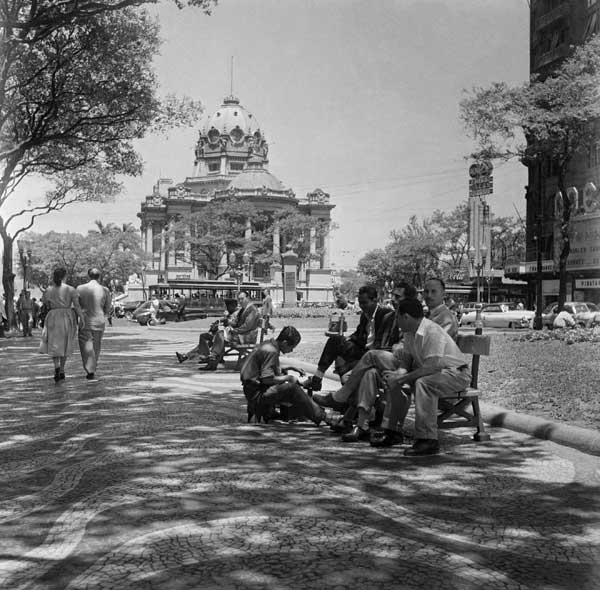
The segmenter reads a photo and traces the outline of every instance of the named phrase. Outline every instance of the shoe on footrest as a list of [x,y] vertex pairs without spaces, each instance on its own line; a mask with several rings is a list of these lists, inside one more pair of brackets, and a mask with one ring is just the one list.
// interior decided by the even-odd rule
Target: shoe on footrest
[[321,391],[322,385],[322,379],[316,376],[312,376],[300,383],[302,387],[306,389],[310,389],[314,392]]
[[177,359],[179,363],[183,363],[184,361],[188,360],[188,356],[186,354],[182,354],[178,352],[175,352]]

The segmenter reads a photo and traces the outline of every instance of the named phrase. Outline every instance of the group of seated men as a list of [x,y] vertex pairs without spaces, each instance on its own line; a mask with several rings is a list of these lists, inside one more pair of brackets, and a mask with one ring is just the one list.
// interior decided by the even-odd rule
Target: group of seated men
[[238,308],[230,313],[226,312],[224,317],[213,323],[207,332],[200,334],[198,345],[186,353],[175,353],[180,364],[190,359],[197,359],[205,364],[199,370],[214,371],[223,360],[227,344],[254,344],[257,339],[260,320],[260,314],[255,305],[251,303],[248,293],[242,290],[237,295]]
[[[260,343],[246,359],[240,373],[244,394],[247,400],[248,422],[252,419],[267,421],[278,416],[277,407],[292,409],[294,414],[312,421],[317,425],[326,420],[325,408],[330,407],[342,413],[341,420],[329,424],[333,431],[340,433],[344,442],[370,441],[371,446],[386,447],[404,443],[403,424],[413,396],[415,407],[414,444],[403,452],[408,456],[432,455],[439,451],[437,421],[438,397],[467,389],[471,379],[468,363],[455,342],[458,332],[456,316],[444,304],[444,282],[434,277],[424,284],[423,297],[428,310],[428,318],[424,317],[424,308],[414,287],[406,283],[398,284],[392,292],[394,311],[379,304],[376,288],[364,285],[358,292],[358,304],[361,311],[358,327],[349,337],[334,335],[327,339],[319,360],[316,373],[304,381],[289,373],[290,369],[303,375],[302,370],[280,364],[280,354],[291,353],[301,340],[301,334],[292,326],[284,327],[277,337]],[[199,345],[184,356],[177,353],[180,362],[204,353],[210,361],[206,368],[214,369],[225,346],[218,330],[210,335],[201,335]],[[239,296],[240,315],[230,320],[235,338],[246,337],[246,320],[258,312],[248,300],[247,293]],[[334,364],[343,385],[336,391],[331,393],[320,393],[325,372]],[[371,425],[380,427],[371,433]]]

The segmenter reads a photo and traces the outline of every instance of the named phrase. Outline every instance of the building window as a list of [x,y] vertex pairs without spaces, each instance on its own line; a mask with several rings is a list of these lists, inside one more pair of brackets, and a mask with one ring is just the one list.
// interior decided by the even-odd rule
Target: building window
[[230,165],[230,170],[238,172],[243,170],[244,166],[244,164],[240,162],[231,162]]
[[220,168],[220,164],[218,163],[209,163],[208,165],[208,169],[209,173],[212,173],[219,172]]

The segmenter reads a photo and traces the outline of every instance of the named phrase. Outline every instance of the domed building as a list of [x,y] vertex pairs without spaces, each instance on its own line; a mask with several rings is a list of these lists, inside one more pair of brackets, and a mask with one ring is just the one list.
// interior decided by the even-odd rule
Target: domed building
[[[146,267],[145,285],[191,282],[214,279],[201,266],[190,261],[190,256],[181,255],[165,243],[165,230],[174,219],[185,219],[198,212],[209,202],[215,199],[234,197],[249,201],[261,211],[270,214],[291,206],[314,219],[316,224],[330,223],[333,205],[328,194],[317,188],[301,199],[268,170],[268,145],[257,119],[233,96],[227,96],[219,109],[203,120],[194,152],[193,175],[178,183],[168,178],[159,179],[141,206],[140,217],[144,248],[151,262]],[[328,238],[318,237],[312,229],[306,238],[311,255],[321,255],[297,266],[297,289],[303,299],[311,302],[332,300],[332,286]],[[286,249],[277,227],[273,227],[273,265],[251,264],[244,278],[271,290],[274,301],[282,301],[281,252]],[[252,228],[249,221],[245,237],[251,237]]]

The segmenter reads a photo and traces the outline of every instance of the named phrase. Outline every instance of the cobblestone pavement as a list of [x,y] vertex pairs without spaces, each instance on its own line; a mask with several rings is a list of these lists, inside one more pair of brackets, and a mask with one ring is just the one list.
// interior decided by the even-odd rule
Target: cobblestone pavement
[[324,428],[305,423],[257,425],[245,423],[245,404],[235,372],[200,373],[191,364],[178,365],[172,351],[186,348],[197,334],[168,326],[147,329],[121,322],[106,333],[98,383],[85,382],[78,355],[68,361],[66,382],[54,385],[50,359],[37,353],[37,339],[12,338],[0,341],[0,589],[91,590],[126,589],[382,589],[598,589],[600,585],[600,459],[506,430],[491,428],[491,443],[474,444],[467,428],[443,433],[441,455],[416,460],[403,457],[401,448],[379,450],[362,443],[346,445]]

